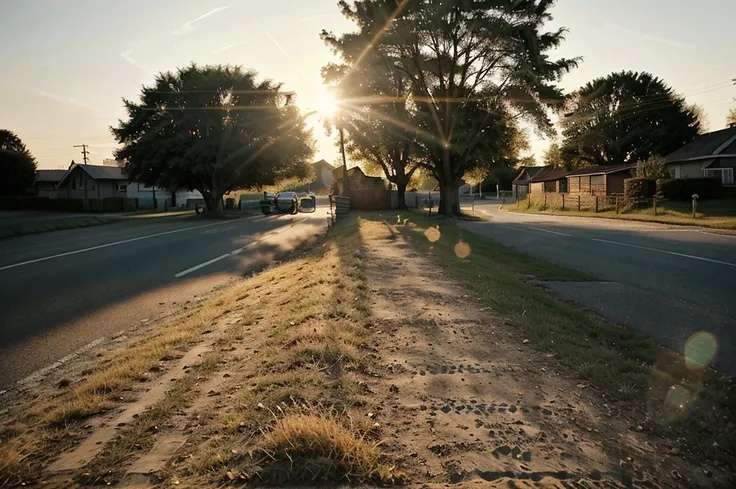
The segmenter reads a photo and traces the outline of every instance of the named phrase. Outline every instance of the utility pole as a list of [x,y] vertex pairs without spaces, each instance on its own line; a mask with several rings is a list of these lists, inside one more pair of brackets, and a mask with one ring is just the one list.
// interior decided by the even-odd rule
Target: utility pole
[[78,148],[82,148],[82,152],[84,164],[87,165],[88,163],[88,156],[89,152],[87,150],[88,145],[84,144],[80,145],[76,145],[73,147]]

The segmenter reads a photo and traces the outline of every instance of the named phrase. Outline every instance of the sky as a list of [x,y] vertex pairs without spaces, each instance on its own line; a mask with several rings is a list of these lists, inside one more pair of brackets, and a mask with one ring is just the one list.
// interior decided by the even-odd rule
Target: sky
[[[0,0],[0,127],[15,131],[37,158],[40,168],[66,168],[72,159],[81,161],[80,150],[74,145],[88,144],[92,165],[111,157],[116,145],[108,129],[124,116],[121,98],[136,98],[141,86],[152,82],[156,74],[195,62],[199,64],[234,64],[257,70],[265,78],[271,78],[297,93],[296,101],[305,111],[316,107],[322,94],[320,68],[335,58],[318,36],[322,29],[342,33],[353,28],[341,15],[336,0],[132,0],[120,2],[89,0]],[[558,0],[549,28],[568,27],[567,41],[552,55],[556,57],[584,57],[580,67],[564,77],[559,85],[570,92],[595,78],[620,70],[645,70],[659,76],[691,102],[703,106],[710,131],[724,128],[728,109],[736,107],[736,90],[731,81],[736,75],[736,30],[732,29],[736,11],[736,1],[723,0]],[[317,146],[315,158],[335,162],[338,154],[332,136],[326,135],[318,118],[311,119]],[[529,130],[532,150],[539,160],[549,142]]]

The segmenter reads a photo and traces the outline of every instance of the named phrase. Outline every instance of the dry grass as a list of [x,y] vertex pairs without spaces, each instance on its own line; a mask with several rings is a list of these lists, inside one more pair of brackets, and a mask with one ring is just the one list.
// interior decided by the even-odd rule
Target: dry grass
[[379,443],[366,441],[365,437],[356,434],[357,429],[334,414],[315,411],[309,413],[289,414],[278,420],[273,428],[265,435],[261,449],[272,461],[261,475],[264,479],[273,484],[296,483],[321,483],[341,481],[360,482],[379,479],[386,476],[389,471],[379,463],[380,454]]
[[[15,419],[26,424],[17,430],[5,430],[0,448],[0,482],[37,481],[40,466],[61,449],[74,445],[87,432],[81,428],[89,416],[120,406],[121,397],[129,398],[140,381],[153,379],[168,369],[170,360],[180,357],[199,342],[219,317],[231,311],[237,320],[213,343],[219,356],[210,356],[172,387],[164,398],[123,429],[76,479],[81,483],[116,483],[129,458],[145,452],[153,442],[155,431],[150,427],[170,424],[192,397],[191,388],[202,373],[227,368],[228,376],[219,407],[199,412],[191,433],[192,439],[209,440],[184,449],[188,462],[166,470],[172,478],[189,478],[191,482],[205,486],[224,479],[233,468],[245,464],[243,452],[274,454],[261,462],[264,473],[271,473],[271,480],[308,481],[316,475],[321,481],[356,480],[390,481],[396,475],[390,466],[382,466],[377,442],[366,440],[367,427],[352,425],[350,419],[363,419],[370,408],[362,378],[369,335],[362,244],[356,221],[338,224],[331,232],[331,239],[289,262],[276,264],[209,301],[192,313],[188,312],[122,348],[107,352],[85,367],[83,375],[64,371],[65,382],[39,398],[32,411]],[[274,425],[273,414],[257,405],[271,406],[283,414],[297,404],[299,413],[285,416]],[[315,442],[323,450],[311,458],[304,450]],[[285,464],[289,457],[305,457],[305,464]],[[304,411],[303,406],[325,406]],[[43,436],[54,428],[55,436]]]

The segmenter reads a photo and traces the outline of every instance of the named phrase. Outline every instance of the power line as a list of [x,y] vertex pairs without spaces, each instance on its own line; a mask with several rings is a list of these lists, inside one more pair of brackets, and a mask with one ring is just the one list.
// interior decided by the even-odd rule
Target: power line
[[88,163],[88,156],[89,152],[87,150],[88,145],[87,144],[84,144],[80,145],[76,145],[73,147],[78,148],[82,147],[82,152],[84,164],[87,165]]

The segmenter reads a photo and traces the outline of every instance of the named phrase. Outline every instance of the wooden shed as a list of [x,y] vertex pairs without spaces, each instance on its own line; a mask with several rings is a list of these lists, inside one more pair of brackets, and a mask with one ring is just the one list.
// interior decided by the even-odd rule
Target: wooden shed
[[567,174],[567,189],[570,194],[575,194],[598,195],[602,196],[606,195],[623,194],[624,190],[624,181],[631,177],[635,164],[627,164],[623,165],[607,165],[599,166],[572,171]]
[[529,181],[529,193],[533,194],[550,193],[566,193],[568,184],[566,177],[569,171],[565,168],[553,169],[542,174],[532,177]]

